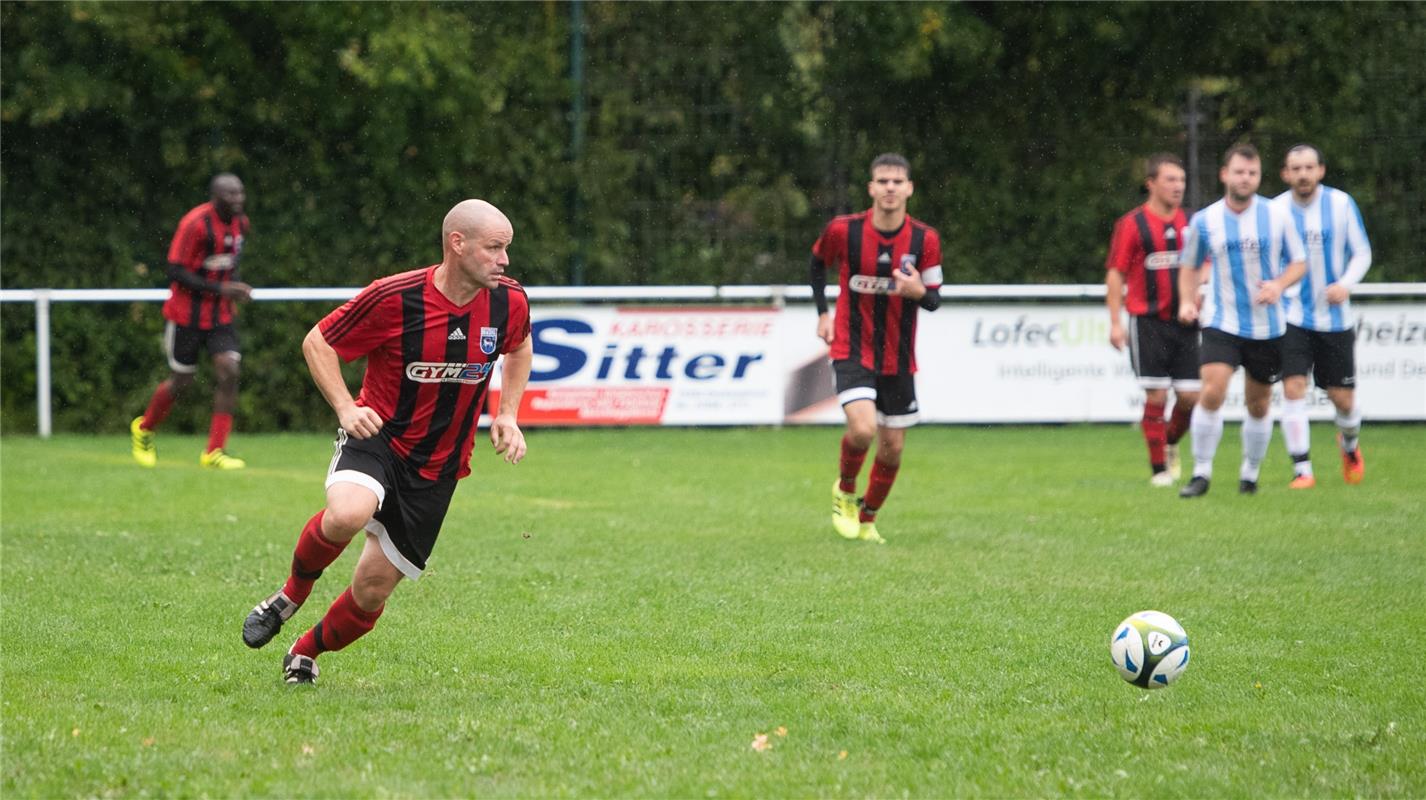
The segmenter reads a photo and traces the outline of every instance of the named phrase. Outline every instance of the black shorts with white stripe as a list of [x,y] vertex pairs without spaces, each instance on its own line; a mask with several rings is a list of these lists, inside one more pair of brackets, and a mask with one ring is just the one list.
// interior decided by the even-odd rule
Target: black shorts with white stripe
[[326,481],[326,487],[343,482],[367,488],[377,497],[378,509],[364,528],[376,536],[388,561],[410,579],[418,579],[424,570],[440,531],[457,482],[455,478],[429,479],[422,477],[417,469],[392,450],[383,432],[366,439],[355,439],[339,428],[335,444],[335,450]]
[[1129,352],[1132,366],[1140,386],[1145,389],[1167,389],[1171,387],[1180,391],[1197,391],[1201,388],[1199,354],[1199,332],[1197,328],[1151,316],[1132,316],[1130,327]]
[[846,359],[833,361],[838,400],[842,407],[853,401],[868,399],[874,401],[878,414],[878,426],[892,428],[904,428],[914,426],[919,419],[919,411],[915,391],[914,376],[909,371],[894,375],[879,375],[854,360]]

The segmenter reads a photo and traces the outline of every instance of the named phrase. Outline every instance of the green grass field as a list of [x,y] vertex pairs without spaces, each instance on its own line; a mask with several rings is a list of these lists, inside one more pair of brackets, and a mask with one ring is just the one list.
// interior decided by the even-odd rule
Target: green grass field
[[[1147,486],[1141,439],[1130,427],[914,429],[900,478],[879,521],[887,546],[840,541],[827,523],[837,429],[531,431],[529,460],[512,469],[481,448],[473,476],[460,487],[426,578],[399,587],[375,631],[346,651],[325,655],[316,689],[282,686],[279,655],[346,585],[355,547],[327,572],[305,608],[269,648],[251,652],[239,640],[242,617],[284,578],[300,525],[319,507],[331,443],[320,435],[237,436],[233,447],[254,466],[239,475],[199,471],[197,437],[160,436],[160,468],[146,472],[129,463],[126,441],[111,436],[3,439],[3,785],[4,797],[888,796],[1426,797],[1426,523],[1426,427],[1368,425],[1366,484],[1342,484],[1328,427],[1314,430],[1320,487],[1294,494],[1278,436],[1257,497],[1236,495],[1237,425],[1228,426],[1212,495],[1191,503]],[[1123,683],[1108,659],[1108,634],[1125,615],[1150,607],[1175,615],[1190,632],[1194,661],[1178,684],[1152,694]],[[772,748],[750,747],[761,732]]]

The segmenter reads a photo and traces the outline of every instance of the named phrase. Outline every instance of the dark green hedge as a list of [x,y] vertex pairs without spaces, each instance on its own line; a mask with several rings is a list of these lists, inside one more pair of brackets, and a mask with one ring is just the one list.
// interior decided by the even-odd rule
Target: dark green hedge
[[[1265,189],[1275,191],[1276,155],[1296,140],[1311,139],[1328,153],[1330,181],[1353,192],[1363,208],[1377,255],[1376,281],[1426,277],[1422,151],[1426,126],[1426,6],[1415,4],[590,3],[585,7],[584,146],[578,159],[572,153],[569,4],[8,3],[0,4],[0,279],[6,287],[149,287],[161,285],[162,256],[179,215],[203,199],[206,180],[216,170],[233,169],[247,181],[254,232],[243,264],[256,286],[360,286],[376,276],[435,261],[440,216],[461,197],[482,196],[503,207],[515,223],[514,273],[531,286],[567,283],[578,253],[588,284],[800,282],[808,246],[826,216],[864,206],[865,165],[880,150],[901,150],[915,163],[913,212],[943,229],[949,279],[956,282],[1079,282],[1099,280],[1111,221],[1139,198],[1135,161],[1150,150],[1186,150],[1182,113],[1192,88],[1202,93],[1201,180],[1212,198],[1217,154],[1234,139],[1249,138],[1270,154]],[[57,425],[64,429],[120,430],[162,372],[157,305],[55,308]],[[257,304],[246,310],[243,425],[250,429],[329,425],[295,353],[302,332],[326,309],[321,304]],[[33,427],[32,313],[9,304],[2,315],[0,423],[9,431]],[[207,402],[185,404],[200,422]]]

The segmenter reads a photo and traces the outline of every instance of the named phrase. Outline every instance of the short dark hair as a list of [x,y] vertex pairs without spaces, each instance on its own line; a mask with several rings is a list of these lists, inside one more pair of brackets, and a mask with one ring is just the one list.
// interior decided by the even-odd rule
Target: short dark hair
[[1184,167],[1182,160],[1176,155],[1166,152],[1159,152],[1148,157],[1146,161],[1146,178],[1151,180],[1156,178],[1161,167],[1166,164],[1176,166],[1182,170]]
[[1256,147],[1249,143],[1240,143],[1232,146],[1225,151],[1221,165],[1226,167],[1230,160],[1235,156],[1239,156],[1249,160],[1261,160],[1260,154]]
[[1309,150],[1313,152],[1319,165],[1325,165],[1325,160],[1319,148],[1309,143],[1298,143],[1289,149],[1284,156],[1284,166],[1286,166],[1287,157],[1295,153],[1301,152]]
[[899,168],[905,171],[908,179],[910,178],[911,170],[909,161],[903,156],[897,153],[888,152],[878,155],[871,163],[869,172],[873,174],[878,167],[890,167]]

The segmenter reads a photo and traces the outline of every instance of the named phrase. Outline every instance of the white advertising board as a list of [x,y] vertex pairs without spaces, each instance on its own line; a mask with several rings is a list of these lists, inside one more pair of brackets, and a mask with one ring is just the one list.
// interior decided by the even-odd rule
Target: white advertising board
[[[522,424],[592,425],[611,424],[715,425],[843,422],[824,345],[815,335],[816,314],[811,307],[737,309],[712,307],[536,308],[533,313],[534,369],[521,414]],[[1134,379],[1127,355],[1108,345],[1108,320],[1102,304],[954,304],[919,316],[917,392],[923,421],[960,423],[1071,422],[1129,422],[1139,419],[1143,393]],[[1426,303],[1362,303],[1353,305],[1358,315],[1357,367],[1359,404],[1368,420],[1426,420]],[[1232,383],[1226,408],[1229,418],[1242,418],[1241,370]],[[1324,391],[1312,394],[1312,417],[1327,420],[1333,413]]]

